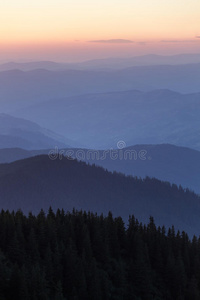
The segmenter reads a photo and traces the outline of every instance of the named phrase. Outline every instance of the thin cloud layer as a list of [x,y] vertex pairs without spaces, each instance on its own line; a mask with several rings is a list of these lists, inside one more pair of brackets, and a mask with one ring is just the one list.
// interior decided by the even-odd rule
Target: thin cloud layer
[[191,42],[195,42],[195,40],[161,40],[161,42],[166,43],[184,43]]
[[111,39],[107,40],[92,40],[88,42],[99,43],[133,43],[133,42],[132,40],[122,39]]
[[139,45],[146,45],[148,43],[146,42],[138,42]]

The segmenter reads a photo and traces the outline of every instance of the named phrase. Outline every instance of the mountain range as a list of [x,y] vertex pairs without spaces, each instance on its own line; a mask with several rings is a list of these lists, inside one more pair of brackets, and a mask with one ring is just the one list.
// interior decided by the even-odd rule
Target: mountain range
[[137,144],[155,144],[168,143],[200,150],[200,121],[199,117],[200,113],[200,93],[192,94],[182,94],[168,90],[157,90],[149,92],[143,92],[135,90],[128,91],[94,94],[89,94],[78,96],[62,98],[40,103],[34,105],[30,105],[26,108],[15,110],[14,114],[22,118],[26,118],[39,124],[43,127],[48,128],[55,131],[69,139],[74,140],[89,148],[101,149],[110,148],[116,148],[118,141],[123,140],[128,147]]
[[200,69],[200,54],[193,55],[180,55],[167,57],[152,55],[120,59],[116,58],[90,61],[72,64],[67,64],[44,61],[25,63],[8,63],[0,66],[0,161],[0,208],[12,210],[22,209],[27,215],[30,210],[37,214],[42,207],[47,211],[50,205],[55,209],[62,208],[66,210],[81,209],[107,214],[110,209],[115,216],[122,216],[125,221],[130,213],[146,224],[150,215],[154,216],[157,225],[169,227],[173,224],[178,229],[187,231],[191,237],[194,234],[199,235],[200,198],[196,193],[200,193],[199,183],[200,157],[200,91],[199,87]]
[[24,71],[28,71],[38,69],[44,69],[52,71],[72,69],[77,70],[117,70],[135,66],[165,65],[175,65],[196,63],[200,63],[200,53],[194,54],[189,54],[167,55],[169,56],[151,54],[147,55],[130,57],[125,58],[121,57],[113,57],[102,59],[97,59],[89,60],[81,62],[73,63],[60,63],[49,61],[43,61],[21,62],[9,62],[0,64],[0,71],[5,71],[12,70],[16,69]]
[[16,109],[24,107],[52,99],[57,99],[74,95],[90,94],[95,93],[120,92],[134,89],[144,91],[150,91],[158,89],[170,89],[182,93],[199,93],[200,63],[195,64],[177,65],[137,66],[127,68],[120,70],[105,71],[91,70],[67,70],[51,71],[43,69],[39,69],[28,71],[13,70],[0,72],[0,98],[1,112],[10,113]]

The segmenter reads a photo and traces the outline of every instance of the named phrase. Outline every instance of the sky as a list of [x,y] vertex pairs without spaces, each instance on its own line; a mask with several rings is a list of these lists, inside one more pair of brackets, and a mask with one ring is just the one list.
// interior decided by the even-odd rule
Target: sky
[[194,0],[103,0],[99,1],[93,0],[11,0],[0,0],[0,61],[17,60],[36,60],[40,59],[60,61],[80,61],[88,59],[101,58],[115,56],[124,56],[128,57],[136,55],[152,53],[168,55],[182,53],[200,53],[200,0]]

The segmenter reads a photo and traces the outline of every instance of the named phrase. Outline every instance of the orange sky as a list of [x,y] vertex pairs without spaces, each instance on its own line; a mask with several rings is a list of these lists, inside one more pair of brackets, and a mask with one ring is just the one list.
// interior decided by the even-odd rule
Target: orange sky
[[72,1],[62,0],[37,0],[33,1],[17,0],[7,0],[0,4],[0,61],[14,59],[22,60],[37,59],[48,59],[60,61],[71,61],[112,56],[129,56],[149,53],[170,54],[189,52],[200,52],[200,31],[200,0],[186,0],[123,0],[103,0],[99,1],[93,0],[76,0]]

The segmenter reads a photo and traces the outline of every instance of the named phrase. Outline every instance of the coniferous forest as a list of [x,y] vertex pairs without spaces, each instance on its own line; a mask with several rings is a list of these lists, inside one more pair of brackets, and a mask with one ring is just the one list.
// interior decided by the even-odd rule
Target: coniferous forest
[[174,227],[168,229],[156,227],[152,216],[148,225],[141,224],[133,216],[129,217],[128,224],[124,224],[121,217],[114,218],[111,212],[106,216],[80,211],[65,212],[58,209],[56,213],[50,208],[46,216],[43,210],[36,216],[30,213],[27,218],[21,211],[13,212],[1,210],[0,217],[0,300],[57,300],[88,299],[105,300],[109,299],[122,300],[179,299],[191,300],[200,299],[200,239],[194,236],[191,241],[185,232],[176,232]]

